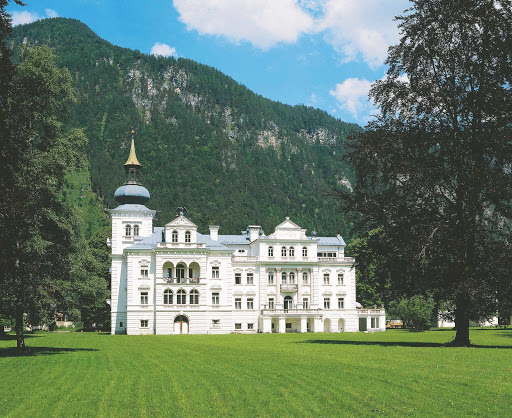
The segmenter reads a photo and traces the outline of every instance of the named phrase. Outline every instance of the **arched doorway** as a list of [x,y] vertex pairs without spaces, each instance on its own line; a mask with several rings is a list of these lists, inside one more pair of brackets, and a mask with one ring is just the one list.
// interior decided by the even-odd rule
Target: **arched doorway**
[[345,320],[342,318],[341,317],[338,321],[338,328],[339,332],[344,332],[345,330]]
[[185,272],[186,266],[182,263],[181,263],[177,265],[176,270],[176,277],[177,283],[185,283]]
[[331,332],[331,320],[329,318],[325,318],[327,319],[324,319],[324,332]]
[[189,332],[189,321],[187,317],[183,315],[178,315],[174,320],[174,334],[188,334]]
[[293,309],[293,300],[291,296],[286,296],[284,299],[284,309],[286,310]]

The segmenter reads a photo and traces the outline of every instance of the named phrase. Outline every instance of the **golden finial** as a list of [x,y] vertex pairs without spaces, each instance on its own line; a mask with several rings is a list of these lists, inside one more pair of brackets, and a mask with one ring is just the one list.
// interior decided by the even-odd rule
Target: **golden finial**
[[132,128],[131,132],[132,136],[131,147],[130,153],[128,159],[124,165],[135,165],[140,166],[142,165],[138,162],[135,151],[134,138],[134,134],[135,132]]

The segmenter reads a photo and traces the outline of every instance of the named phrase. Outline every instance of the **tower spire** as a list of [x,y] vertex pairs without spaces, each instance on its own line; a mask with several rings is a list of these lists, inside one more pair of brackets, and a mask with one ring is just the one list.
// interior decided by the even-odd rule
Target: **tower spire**
[[138,162],[135,151],[134,138],[134,134],[135,132],[132,128],[131,132],[132,136],[131,143],[131,148],[130,153],[128,159],[124,165],[125,166],[137,166],[141,167],[141,164]]

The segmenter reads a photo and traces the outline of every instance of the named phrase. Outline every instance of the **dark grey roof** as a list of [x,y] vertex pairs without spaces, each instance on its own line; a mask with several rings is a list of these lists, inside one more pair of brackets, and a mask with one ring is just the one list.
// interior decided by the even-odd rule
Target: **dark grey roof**
[[318,237],[318,244],[319,246],[326,245],[337,246],[341,246],[341,245],[345,246],[346,244],[342,237],[340,236],[338,237]]
[[[156,248],[158,243],[162,241],[162,235],[163,227],[155,227],[152,235],[148,237],[144,238],[127,248],[131,250],[150,249]],[[230,250],[220,243],[215,241],[211,240],[209,236],[197,233],[197,243],[206,244],[206,249],[221,250]]]
[[239,245],[246,244],[246,245],[250,244],[250,240],[248,235],[218,235],[218,240],[221,244],[226,245]]
[[216,241],[212,240],[209,235],[205,235],[198,233],[197,234],[197,243],[202,243],[206,244],[206,248],[210,249],[221,250],[230,250],[230,249],[221,243]]

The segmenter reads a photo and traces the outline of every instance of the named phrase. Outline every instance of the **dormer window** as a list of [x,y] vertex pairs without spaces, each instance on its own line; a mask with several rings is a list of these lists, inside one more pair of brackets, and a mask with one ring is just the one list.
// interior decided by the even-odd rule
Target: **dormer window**
[[281,253],[282,257],[286,257],[287,253],[287,251],[286,247],[282,247]]
[[271,246],[269,246],[268,249],[268,255],[269,257],[273,257],[274,253],[273,247]]
[[186,231],[185,234],[185,241],[186,243],[190,243],[191,241],[191,235],[190,231]]
[[134,225],[133,230],[133,235],[135,236],[139,236],[139,225]]
[[127,237],[131,236],[131,225],[126,225],[125,230],[125,236],[127,236]]
[[173,243],[177,243],[178,241],[178,231],[174,230],[173,232],[172,230],[172,241]]

